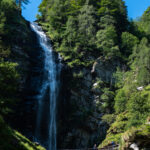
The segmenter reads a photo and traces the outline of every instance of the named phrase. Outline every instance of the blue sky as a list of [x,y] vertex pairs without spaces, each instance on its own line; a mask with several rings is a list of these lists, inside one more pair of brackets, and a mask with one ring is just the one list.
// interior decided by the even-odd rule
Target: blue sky
[[[124,0],[126,3],[126,5],[128,9],[128,14],[129,18],[136,19],[136,18],[141,16],[143,13],[148,7],[149,5],[150,7],[150,0]],[[32,21],[36,20],[36,15],[38,11],[38,7],[42,0],[30,0],[30,3],[29,4],[24,7],[26,8],[24,8],[22,13],[25,18],[30,21]]]
[[38,12],[38,7],[42,1],[43,0],[28,0],[31,2],[27,5],[25,5],[22,11],[22,15],[24,16],[26,20],[31,21],[31,22],[36,20],[36,15]]
[[129,18],[136,19],[136,18],[141,16],[148,7],[149,5],[150,7],[150,0],[124,0],[126,3],[126,5],[128,9],[128,14]]

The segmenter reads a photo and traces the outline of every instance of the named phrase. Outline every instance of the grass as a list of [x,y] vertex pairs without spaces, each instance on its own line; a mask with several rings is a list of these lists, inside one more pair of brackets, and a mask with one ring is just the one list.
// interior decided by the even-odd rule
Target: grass
[[21,134],[15,130],[14,130],[7,125],[4,121],[2,117],[0,115],[0,150],[46,150],[43,147],[39,146],[38,146],[33,143],[28,139]]

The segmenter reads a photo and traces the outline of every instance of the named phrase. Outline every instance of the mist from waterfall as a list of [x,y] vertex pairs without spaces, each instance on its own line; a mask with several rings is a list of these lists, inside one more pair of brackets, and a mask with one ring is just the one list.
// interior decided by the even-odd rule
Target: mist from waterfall
[[42,81],[39,88],[39,93],[36,95],[37,105],[35,129],[35,134],[34,136],[36,141],[43,145],[48,149],[46,150],[56,150],[57,148],[56,135],[57,135],[56,122],[56,113],[57,101],[59,93],[60,81],[60,75],[61,67],[60,58],[56,57],[55,53],[53,51],[49,40],[44,32],[43,32],[41,27],[36,23],[31,23],[30,25],[32,29],[36,34],[40,45],[44,54],[44,61],[43,70]]

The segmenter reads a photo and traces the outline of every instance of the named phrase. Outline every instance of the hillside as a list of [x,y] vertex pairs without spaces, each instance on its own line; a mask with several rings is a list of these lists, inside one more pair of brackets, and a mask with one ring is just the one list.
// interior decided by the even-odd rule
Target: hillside
[[[38,146],[34,143],[33,143],[18,132],[10,127],[10,124],[17,119],[17,115],[15,110],[18,103],[22,102],[22,94],[24,90],[30,68],[31,62],[30,57],[34,50],[32,43],[35,38],[31,30],[28,22],[23,19],[21,15],[20,10],[16,4],[13,0],[0,0],[0,149],[3,150],[45,150],[40,146]],[[21,124],[18,121],[17,124]],[[18,113],[21,114],[21,112]]]
[[[95,144],[99,145],[99,148],[104,148],[113,143],[118,144],[121,150],[129,150],[134,144],[140,149],[149,148],[150,142],[150,43],[150,30],[149,26],[150,20],[150,6],[138,20],[133,21],[129,20],[126,5],[124,0],[43,0],[39,8],[39,12],[36,23],[32,24],[36,31],[31,30],[30,23],[21,16],[21,3],[11,0],[0,0],[0,149],[5,150],[44,150],[35,140],[37,138],[34,134],[40,135],[41,140],[47,147],[50,138],[54,138],[55,142],[51,141],[51,145],[57,144],[57,148],[84,148],[91,147]],[[55,125],[55,135],[57,132],[57,141],[56,136],[52,137],[50,133],[51,117]],[[50,113],[52,109],[55,113],[53,118]],[[27,136],[30,140],[24,137],[21,133]],[[54,104],[52,103],[51,99],[55,100]],[[27,0],[21,2],[27,3]],[[39,132],[35,134],[35,130]],[[49,107],[53,104],[54,107]],[[43,105],[45,106],[39,109]]]
[[[61,118],[59,115],[59,144],[63,147],[69,147],[80,148],[78,147],[92,146],[94,142],[98,144],[105,138],[104,142],[99,146],[102,147],[108,145],[113,141],[117,144],[122,142],[122,149],[128,149],[131,144],[135,142],[142,148],[149,145],[148,138],[149,133],[148,126],[145,125],[148,117],[150,108],[149,103],[149,79],[150,75],[149,68],[149,56],[150,52],[149,43],[149,35],[150,31],[148,26],[149,22],[149,8],[138,21],[130,21],[128,20],[126,7],[124,1],[120,0],[110,1],[112,0],[100,0],[102,1],[84,0],[58,0],[54,1],[50,0],[44,0],[39,7],[40,15],[37,16],[39,22],[50,38],[52,40],[54,49],[61,55],[67,67],[64,76],[64,100],[61,104],[60,110]],[[136,137],[136,131],[142,130],[145,127],[145,131],[139,133]],[[144,137],[145,141],[142,145],[140,140]],[[134,136],[129,132],[134,128]],[[60,138],[62,134],[64,138]],[[123,137],[123,141],[119,141]]]

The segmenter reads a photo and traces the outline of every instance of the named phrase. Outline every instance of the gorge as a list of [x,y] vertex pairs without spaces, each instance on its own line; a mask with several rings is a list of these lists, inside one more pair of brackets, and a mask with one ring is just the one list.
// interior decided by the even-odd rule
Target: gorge
[[36,21],[31,23],[24,19],[21,14],[21,5],[28,4],[28,0],[0,0],[0,150],[35,150],[80,149],[86,149],[96,144],[99,148],[107,148],[112,145],[119,145],[120,150],[128,150],[135,145],[140,149],[149,149],[150,141],[150,47],[150,30],[149,26],[150,22],[150,7],[146,10],[139,20],[129,20],[125,1],[119,0],[42,0],[37,17]]

